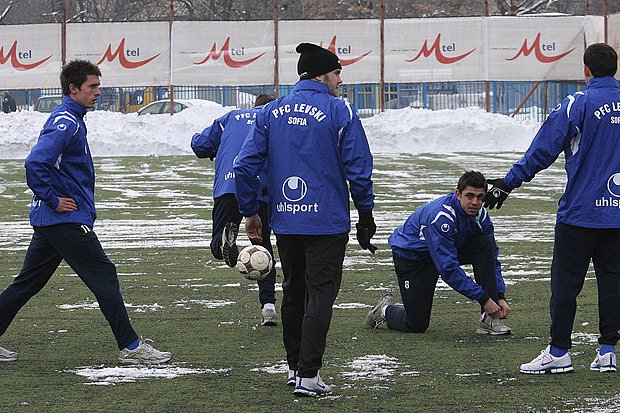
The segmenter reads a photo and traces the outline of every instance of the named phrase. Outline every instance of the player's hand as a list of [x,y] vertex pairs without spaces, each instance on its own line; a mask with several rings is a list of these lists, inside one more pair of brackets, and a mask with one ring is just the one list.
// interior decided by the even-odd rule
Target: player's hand
[[58,205],[55,209],[56,212],[72,212],[77,210],[78,209],[76,201],[74,199],[70,198],[58,197],[59,201]]
[[262,241],[262,222],[258,214],[248,217],[246,217],[245,222],[245,230],[248,237],[253,244],[260,244]]
[[511,190],[506,184],[503,179],[487,179],[487,183],[492,185],[491,189],[489,189],[485,195],[484,200],[484,207],[487,208],[492,209],[496,206],[499,210],[507,198]]
[[494,318],[496,318],[500,317],[501,313],[501,307],[491,299],[490,298],[485,302],[484,307],[484,311],[490,316]]
[[501,313],[499,317],[501,319],[505,319],[509,317],[511,309],[510,308],[507,303],[505,299],[498,299],[498,304],[501,310]]
[[374,254],[377,249],[377,247],[370,243],[370,241],[376,232],[376,225],[373,218],[372,211],[368,212],[359,212],[359,221],[356,225],[356,238],[362,249],[367,250]]

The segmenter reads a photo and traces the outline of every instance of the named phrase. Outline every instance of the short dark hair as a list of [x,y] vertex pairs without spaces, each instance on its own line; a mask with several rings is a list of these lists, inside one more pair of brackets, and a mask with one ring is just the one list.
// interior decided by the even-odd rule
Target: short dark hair
[[266,93],[260,93],[256,98],[254,106],[261,106],[266,104],[276,99],[273,95]]
[[60,75],[60,80],[63,94],[67,96],[70,95],[70,90],[69,86],[73,84],[79,89],[86,80],[89,75],[96,75],[100,77],[101,73],[98,67],[89,61],[83,60],[74,60],[64,65]]
[[483,188],[486,193],[487,187],[486,179],[483,174],[479,172],[473,170],[464,173],[460,178],[458,182],[457,189],[460,193],[468,186],[475,188]]
[[599,77],[614,76],[617,71],[617,66],[618,56],[615,50],[607,44],[603,43],[596,43],[587,47],[583,56],[583,63],[587,66],[594,77]]

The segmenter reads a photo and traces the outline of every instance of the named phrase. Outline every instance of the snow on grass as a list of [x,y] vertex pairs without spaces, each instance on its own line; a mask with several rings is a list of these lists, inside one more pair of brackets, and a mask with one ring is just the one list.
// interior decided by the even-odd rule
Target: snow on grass
[[159,379],[163,378],[168,379],[177,378],[185,375],[194,374],[223,374],[228,373],[231,369],[188,368],[172,366],[151,366],[107,367],[100,366],[98,367],[85,366],[79,367],[74,370],[64,370],[65,373],[72,373],[87,379],[86,385],[113,385],[125,383],[132,383],[140,380]]

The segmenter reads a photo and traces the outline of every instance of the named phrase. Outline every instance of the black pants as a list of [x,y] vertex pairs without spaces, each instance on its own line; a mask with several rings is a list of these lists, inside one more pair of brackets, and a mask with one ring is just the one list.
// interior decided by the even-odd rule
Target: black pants
[[333,312],[332,306],[338,294],[342,277],[342,269],[346,245],[348,241],[348,234],[310,236],[306,235],[276,235],[278,248],[284,276],[283,289],[283,297],[281,309],[284,345],[286,350],[289,369],[296,370],[299,377],[314,377],[322,366],[322,358],[325,350],[326,340]]
[[[221,249],[222,243],[222,234],[227,223],[232,222],[238,226],[241,222],[243,217],[239,212],[238,204],[234,194],[226,194],[214,199],[214,205],[212,213],[213,231],[210,245],[211,251],[214,257],[219,260],[223,260]],[[262,228],[263,240],[260,245],[266,248],[271,254],[274,260],[274,265],[271,271],[266,278],[257,282],[259,289],[259,300],[262,306],[267,303],[276,303],[275,292],[276,273],[275,264],[275,259],[270,238],[271,234],[271,229],[269,225],[268,212],[268,204],[259,201],[259,213],[262,223]]]
[[[439,274],[431,258],[419,261],[412,261],[393,254],[394,264],[404,308],[389,305],[386,311],[386,316],[388,328],[405,332],[423,333],[429,328],[434,293]],[[498,301],[495,267],[494,245],[491,239],[480,234],[472,237],[468,240],[465,246],[458,250],[459,264],[472,264],[475,280],[494,301]]]
[[568,350],[572,345],[571,336],[576,310],[576,299],[583,287],[587,271],[592,260],[597,280],[599,313],[599,344],[616,345],[620,337],[619,331],[620,327],[620,228],[608,229],[585,228],[558,223],[555,229],[555,238],[553,258],[551,270],[551,287],[552,293],[550,302],[551,322],[551,345]]
[[119,350],[139,338],[130,323],[120,290],[115,266],[106,256],[96,235],[92,230],[84,225],[68,223],[43,227],[34,227],[34,233],[25,258],[23,266],[19,274],[0,296],[0,336],[4,333],[20,309],[45,286],[63,259],[67,263],[94,294],[101,310],[109,324],[116,339]]

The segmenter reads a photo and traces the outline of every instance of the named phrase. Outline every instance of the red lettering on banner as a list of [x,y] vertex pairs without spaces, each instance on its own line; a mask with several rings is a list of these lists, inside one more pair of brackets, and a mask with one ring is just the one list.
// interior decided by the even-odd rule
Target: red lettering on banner
[[419,53],[413,58],[405,61],[407,62],[411,62],[415,61],[422,56],[427,57],[434,53],[436,58],[439,63],[446,64],[452,64],[457,62],[463,59],[475,51],[477,49],[473,49],[468,52],[458,56],[450,57],[445,56],[442,52],[442,48],[446,51],[455,51],[455,44],[447,46],[441,46],[440,42],[441,38],[441,34],[438,34],[434,42],[430,48],[428,46],[428,39],[425,39],[423,46]]
[[[576,49],[574,48],[564,53],[557,55],[553,56],[549,56],[545,55],[541,49],[540,39],[542,34],[539,32],[535,39],[530,48],[528,48],[527,41],[527,37],[524,41],[521,48],[516,55],[511,58],[505,58],[505,60],[512,61],[517,59],[521,55],[527,57],[534,51],[536,59],[542,63],[551,63],[561,59]],[[548,50],[555,50],[555,43],[547,45],[543,45],[542,48]]]
[[[334,35],[327,49],[338,56],[342,67],[347,66],[355,63],[359,61],[366,56],[372,52],[372,50],[365,53],[355,58],[347,59],[341,57],[342,54],[347,54],[351,52],[351,46],[343,48],[336,48],[336,41],[337,37]],[[321,41],[320,46],[323,47],[323,43]]]
[[[133,62],[128,60],[125,56],[125,38],[122,38],[116,50],[112,53],[112,47],[110,42],[106,51],[102,57],[96,64],[98,65],[105,61],[112,62],[118,57],[118,60],[121,66],[127,69],[134,69],[138,68],[147,64],[156,58],[161,54],[159,53],[147,59],[140,61]],[[133,56],[139,56],[139,49],[135,49],[127,50],[127,54]]]
[[[203,64],[210,60],[216,61],[223,55],[224,63],[228,66],[232,68],[239,68],[243,67],[252,63],[261,57],[266,53],[264,52],[259,55],[249,59],[245,60],[234,60],[231,56],[230,42],[231,38],[227,37],[222,47],[218,53],[217,50],[217,44],[215,41],[210,51],[204,59],[199,62],[195,62],[194,64],[199,65]],[[242,48],[239,53],[242,54],[244,53],[244,49]]]
[[[31,70],[31,69],[35,68],[51,58],[51,55],[44,59],[34,63],[29,64],[21,63],[18,59],[17,45],[17,41],[14,41],[11,48],[5,56],[4,51],[4,47],[0,47],[0,65],[4,65],[10,58],[11,62],[11,66],[15,69],[21,71]],[[31,57],[31,51],[29,51],[26,57]],[[20,58],[23,52],[19,52]]]

